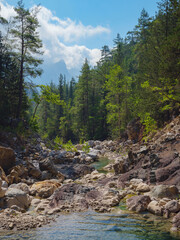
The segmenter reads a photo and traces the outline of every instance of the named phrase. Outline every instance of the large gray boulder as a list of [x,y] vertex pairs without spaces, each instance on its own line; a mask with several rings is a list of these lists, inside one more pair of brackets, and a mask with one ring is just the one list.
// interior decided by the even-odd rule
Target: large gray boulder
[[28,185],[24,183],[19,183],[17,184],[12,184],[8,187],[10,188],[17,189],[19,189],[28,194],[29,194],[30,190]]
[[156,215],[161,216],[163,215],[163,206],[160,205],[159,202],[154,200],[155,201],[151,201],[148,206],[147,209],[148,211]]
[[88,154],[86,155],[90,156],[93,160],[96,160],[98,158],[98,154],[100,154],[100,150],[90,148],[90,150]]
[[169,211],[171,213],[176,213],[180,211],[180,205],[178,201],[176,200],[173,200],[169,201],[167,204],[166,202],[165,209],[165,210]]
[[172,185],[173,186],[165,185],[157,185],[159,186],[155,186],[150,193],[150,196],[156,198],[167,198],[174,199],[178,198],[178,188],[176,186]]
[[142,212],[147,210],[148,205],[151,201],[150,197],[148,196],[141,195],[139,196],[134,196],[126,200],[126,204],[129,210],[137,212]]
[[15,205],[23,209],[27,209],[29,206],[31,202],[31,199],[29,195],[23,191],[19,189],[15,188],[8,188],[8,189],[5,194],[5,199],[6,205],[7,207],[11,207],[11,206]]

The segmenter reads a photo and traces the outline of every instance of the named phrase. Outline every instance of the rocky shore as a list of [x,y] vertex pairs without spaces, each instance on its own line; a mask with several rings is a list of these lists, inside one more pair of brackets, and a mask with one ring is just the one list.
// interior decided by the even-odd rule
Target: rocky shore
[[[83,145],[77,145],[77,152],[68,152],[62,149],[56,150],[52,150],[45,146],[41,139],[37,138],[33,143],[31,138],[23,143],[23,149],[19,147],[21,144],[19,139],[2,133],[0,135],[0,230],[24,230],[39,227],[52,221],[63,212],[87,211],[88,209],[92,209],[98,212],[109,212],[114,211],[114,208],[120,204],[126,205],[129,214],[134,212],[139,213],[148,212],[152,214],[160,216],[164,219],[168,219],[170,224],[169,231],[176,233],[180,232],[180,117],[177,117],[163,129],[155,134],[146,142],[138,142],[134,143],[130,136],[128,140],[119,142],[115,141],[87,141],[90,149],[89,153],[83,152]],[[108,165],[104,167],[104,172],[99,172],[92,167],[92,163],[98,160],[102,156],[108,157],[110,161]]]

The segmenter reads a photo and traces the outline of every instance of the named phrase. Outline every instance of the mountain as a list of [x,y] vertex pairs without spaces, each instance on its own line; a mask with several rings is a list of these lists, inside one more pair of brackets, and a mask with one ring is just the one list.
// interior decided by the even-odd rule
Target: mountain
[[56,63],[44,63],[41,67],[43,70],[43,72],[40,78],[37,78],[37,83],[40,84],[48,84],[52,81],[53,83],[58,84],[58,79],[60,74],[62,74],[66,76],[67,81],[70,81],[73,76],[70,71],[69,72],[64,61],[62,60]]

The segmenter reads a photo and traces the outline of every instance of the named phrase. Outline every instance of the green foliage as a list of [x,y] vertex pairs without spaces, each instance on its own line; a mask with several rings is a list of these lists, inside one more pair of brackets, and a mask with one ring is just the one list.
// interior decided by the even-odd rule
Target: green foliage
[[67,150],[65,151],[77,152],[77,149],[72,143],[70,139],[67,143],[62,145],[63,149]]
[[[82,151],[86,152],[84,153],[89,153],[90,149],[90,147],[88,143],[89,142],[85,142],[85,140],[82,146]],[[82,142],[81,140],[80,142]]]
[[58,150],[60,147],[61,147],[67,151],[76,152],[77,152],[77,149],[72,143],[70,139],[67,143],[63,143],[63,138],[61,138],[57,136],[56,137],[54,140],[54,144],[55,142],[54,148]]
[[35,117],[31,117],[29,123],[29,125],[32,131],[37,132],[38,132],[39,128],[38,123],[38,117],[37,116]]
[[107,122],[113,127],[111,131],[113,136],[117,137],[121,135],[121,133],[125,128],[128,122],[128,96],[130,92],[131,77],[125,76],[124,72],[120,66],[118,65],[114,65],[111,69],[109,74],[107,76],[107,80],[105,84],[105,85],[107,92],[106,98],[107,102],[106,106],[107,108]]
[[156,132],[157,128],[157,122],[151,117],[149,113],[146,113],[142,120],[141,121],[145,128],[144,129],[144,138],[145,142],[147,139],[147,137],[150,133],[151,135]]
[[59,148],[63,146],[63,139],[57,136],[56,137],[54,140],[54,144],[55,142],[54,148],[58,150]]
[[36,56],[43,53],[39,50],[42,48],[42,42],[39,37],[39,34],[37,30],[39,26],[38,19],[37,20],[38,7],[34,8],[30,11],[29,9],[25,10],[24,4],[22,0],[20,0],[17,5],[14,9],[16,14],[13,18],[11,26],[12,26],[9,32],[11,36],[9,44],[9,48],[11,48],[13,52],[14,58],[17,63],[19,68],[18,83],[18,91],[19,91],[17,111],[16,117],[19,118],[22,112],[23,95],[24,87],[24,82],[26,77],[35,78],[41,75],[42,71],[38,67],[43,61]]

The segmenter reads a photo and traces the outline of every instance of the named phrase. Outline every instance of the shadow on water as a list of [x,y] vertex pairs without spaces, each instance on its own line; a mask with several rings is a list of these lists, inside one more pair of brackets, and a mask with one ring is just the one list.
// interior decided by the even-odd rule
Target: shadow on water
[[87,212],[85,213],[77,213],[66,215],[62,215],[58,218],[56,222],[37,230],[25,232],[20,232],[3,235],[0,235],[0,239],[23,240],[21,239],[41,240],[39,239],[48,240],[56,240],[60,239],[65,240],[84,240],[88,239],[97,240],[114,240],[118,239],[123,240],[174,240],[179,238],[172,237],[169,233],[158,230],[160,229],[152,223],[147,224],[145,221],[131,218],[133,216],[123,215],[100,214],[93,212]]

